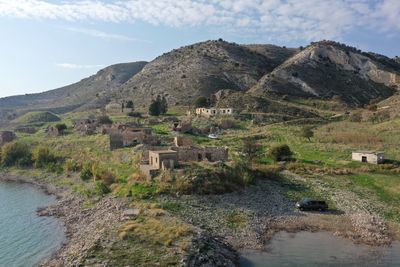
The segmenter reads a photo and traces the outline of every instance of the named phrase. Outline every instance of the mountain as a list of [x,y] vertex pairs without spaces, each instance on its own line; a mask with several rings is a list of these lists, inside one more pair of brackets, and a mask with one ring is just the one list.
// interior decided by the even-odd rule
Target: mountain
[[276,46],[244,46],[219,40],[199,43],[177,49],[158,57],[145,66],[141,72],[136,75],[121,87],[124,97],[132,97],[136,103],[145,106],[158,95],[165,95],[170,105],[183,104],[190,104],[197,96],[208,96],[222,89],[229,89],[237,91],[245,91],[257,83],[263,75],[270,72],[280,64],[294,54],[294,51]]
[[132,63],[128,63],[113,65],[99,71],[94,75],[84,79],[76,83],[57,89],[42,93],[8,97],[0,99],[0,109],[4,110],[12,108],[12,109],[33,110],[51,110],[59,112],[69,111],[96,102],[96,99],[108,94],[113,91],[143,69],[147,62],[134,62]]
[[330,41],[322,41],[317,43],[312,44],[290,58],[276,68],[271,72],[262,77],[258,83],[250,89],[251,93],[259,95],[275,95],[282,96],[286,95],[292,97],[329,99],[337,95],[344,102],[353,106],[358,106],[369,103],[372,99],[383,99],[391,96],[400,86],[400,64],[394,60],[381,55],[370,53],[365,53],[354,48]]

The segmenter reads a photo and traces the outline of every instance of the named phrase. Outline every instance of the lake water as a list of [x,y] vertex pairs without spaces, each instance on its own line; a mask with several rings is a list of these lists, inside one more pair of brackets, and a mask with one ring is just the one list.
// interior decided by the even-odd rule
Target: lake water
[[55,197],[47,195],[34,187],[26,184],[0,182],[0,266],[15,267],[19,266],[24,267],[35,266],[43,259],[50,256],[53,252],[59,248],[64,240],[63,228],[61,223],[54,218],[44,217],[40,217],[36,215],[36,208],[48,205],[55,201]]
[[318,266],[335,267],[382,267],[396,267],[400,266],[400,243],[396,242],[390,247],[371,247],[363,245],[355,245],[350,241],[330,234],[325,232],[312,233],[308,232],[300,232],[295,234],[284,232],[279,232],[271,241],[267,247],[267,252],[245,252],[241,260],[241,266],[246,267],[309,267]]

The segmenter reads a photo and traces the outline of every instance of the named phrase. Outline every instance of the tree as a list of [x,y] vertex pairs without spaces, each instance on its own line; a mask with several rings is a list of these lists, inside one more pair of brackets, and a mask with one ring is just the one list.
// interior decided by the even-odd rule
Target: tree
[[153,116],[158,116],[162,114],[166,114],[168,110],[168,104],[166,99],[164,95],[162,98],[159,94],[155,100],[152,100],[152,102],[149,107],[149,114]]
[[134,104],[132,100],[128,100],[130,101],[127,101],[126,106],[126,108],[132,109],[133,111],[134,107]]
[[310,141],[311,141],[311,139],[314,135],[314,133],[311,127],[309,126],[305,126],[304,128],[303,126],[301,133],[301,137],[306,138]]
[[125,104],[123,101],[121,105],[122,113],[123,113],[125,108]]
[[149,107],[149,114],[152,116],[158,116],[160,115],[160,111],[159,102],[156,101],[158,100],[152,100],[152,102]]
[[282,145],[276,145],[270,148],[269,153],[269,154],[273,159],[275,161],[282,161],[291,160],[293,153],[290,149],[288,145],[284,144]]
[[262,152],[262,148],[258,141],[254,138],[250,137],[243,139],[243,143],[241,151],[246,157],[249,163],[251,164]]
[[160,102],[160,113],[162,114],[166,114],[168,110],[168,104],[166,99],[165,96],[163,96]]
[[196,108],[208,107],[209,105],[209,101],[206,97],[202,96],[199,96],[194,102],[195,109]]
[[113,122],[110,118],[110,117],[106,115],[101,115],[103,116],[98,117],[98,120],[99,124],[112,124]]

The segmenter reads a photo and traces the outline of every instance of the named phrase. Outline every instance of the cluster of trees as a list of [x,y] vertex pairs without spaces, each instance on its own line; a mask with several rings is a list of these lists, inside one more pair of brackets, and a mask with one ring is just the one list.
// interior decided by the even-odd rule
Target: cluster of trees
[[149,107],[149,114],[152,116],[157,116],[166,114],[168,110],[168,104],[166,99],[165,96],[162,96],[158,95],[157,98],[152,100],[152,102]]
[[[264,150],[263,146],[259,143],[257,139],[253,137],[248,137],[243,140],[241,152],[244,157],[250,165],[258,158],[264,154]],[[285,144],[278,144],[269,148],[268,152],[268,156],[272,158],[275,161],[291,161],[294,154],[291,150],[289,146]]]

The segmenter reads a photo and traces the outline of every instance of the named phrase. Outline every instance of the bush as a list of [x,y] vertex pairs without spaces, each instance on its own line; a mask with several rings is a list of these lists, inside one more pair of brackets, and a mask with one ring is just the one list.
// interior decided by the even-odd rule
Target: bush
[[72,159],[67,159],[69,160],[66,160],[64,167],[67,172],[76,172],[80,170],[80,167],[78,163]]
[[134,104],[132,100],[128,100],[130,101],[127,101],[126,106],[126,108],[133,109],[134,109]]
[[58,161],[56,156],[46,147],[40,146],[35,149],[32,156],[32,159],[36,168],[42,168],[49,164],[54,164]]
[[85,164],[82,169],[81,172],[80,177],[83,181],[87,181],[93,178],[92,168],[92,164]]
[[13,143],[8,143],[3,146],[1,150],[1,164],[5,166],[11,166],[15,165],[22,166],[30,166],[32,163],[32,155],[31,150],[29,146],[25,144],[17,142]]
[[208,107],[209,105],[209,101],[206,97],[202,96],[198,97],[194,102],[195,109],[196,108]]
[[269,154],[275,162],[276,161],[284,161],[291,160],[293,155],[293,153],[290,149],[288,145],[284,144],[282,145],[276,145],[270,148],[269,153]]
[[301,133],[301,137],[306,138],[310,141],[312,139],[310,138],[314,136],[314,133],[311,127],[309,126],[305,126],[304,128],[303,126]]
[[113,122],[110,118],[109,116],[105,115],[101,116],[98,117],[98,122],[101,124],[112,124]]
[[131,117],[141,118],[142,116],[143,115],[139,112],[129,112],[127,115]]
[[67,131],[67,125],[63,123],[59,123],[61,124],[56,124],[55,126],[60,133],[63,133],[66,129]]
[[96,186],[96,193],[99,195],[103,195],[107,194],[111,192],[110,188],[102,181],[96,181],[95,188]]

